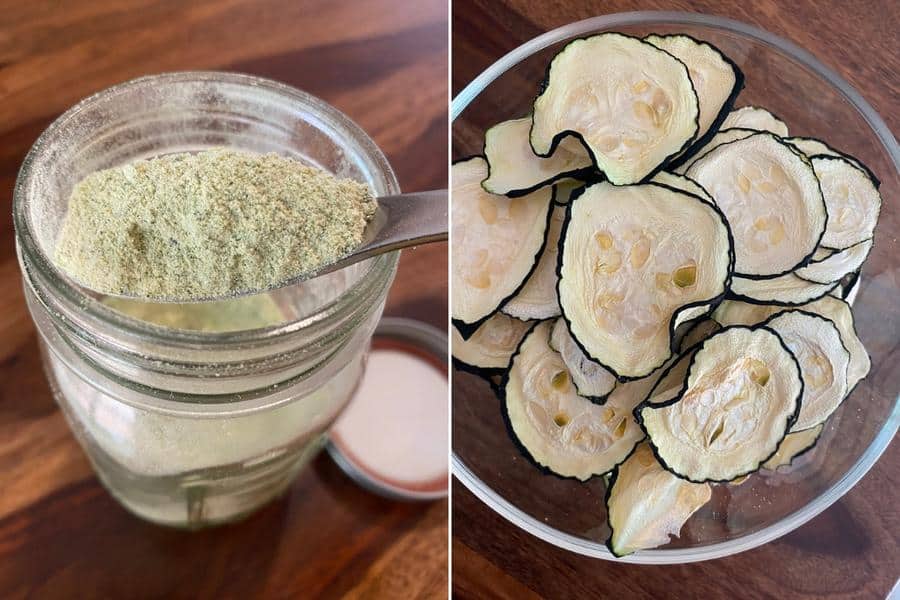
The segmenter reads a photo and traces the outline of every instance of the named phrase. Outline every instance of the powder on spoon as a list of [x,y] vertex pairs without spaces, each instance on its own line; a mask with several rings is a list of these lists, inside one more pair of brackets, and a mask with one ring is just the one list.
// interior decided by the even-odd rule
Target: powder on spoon
[[90,174],[75,186],[54,256],[57,265],[82,284],[100,293],[141,296],[150,299],[184,299],[230,295],[242,291],[266,289],[294,276],[310,273],[347,255],[362,242],[363,231],[376,212],[377,203],[368,187],[275,154],[260,155],[229,150],[213,150],[194,153],[180,153],[135,162]]

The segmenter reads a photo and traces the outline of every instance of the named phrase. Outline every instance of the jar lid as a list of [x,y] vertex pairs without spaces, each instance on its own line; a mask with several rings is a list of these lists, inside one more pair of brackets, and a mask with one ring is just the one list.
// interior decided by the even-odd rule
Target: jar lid
[[385,316],[379,323],[374,334],[365,372],[352,399],[329,433],[328,452],[337,465],[358,484],[385,497],[404,500],[430,500],[446,497],[448,493],[449,461],[448,353],[446,332],[418,321]]

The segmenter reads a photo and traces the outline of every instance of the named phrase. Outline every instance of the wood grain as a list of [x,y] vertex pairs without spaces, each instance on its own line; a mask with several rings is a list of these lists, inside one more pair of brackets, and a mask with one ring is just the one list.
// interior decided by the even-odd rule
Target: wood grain
[[[0,598],[299,598],[446,597],[448,503],[406,504],[383,500],[358,488],[324,455],[300,476],[288,495],[241,523],[198,533],[181,533],[146,524],[126,513],[100,486],[55,405],[41,371],[35,333],[23,303],[10,218],[0,219],[0,554]],[[242,71],[277,79],[320,96],[355,119],[387,154],[405,191],[447,186],[447,4],[441,0],[406,3],[401,10],[392,0],[272,0],[23,2],[2,0],[0,4],[0,211],[10,215],[13,183],[21,160],[38,134],[61,112],[82,97],[132,77],[169,70],[218,69]],[[386,312],[421,319],[445,328],[447,309],[447,247],[442,243],[404,252]]]
[[[453,489],[453,592],[461,598],[528,597],[529,592],[551,598],[885,598],[900,574],[900,512],[896,490],[900,480],[900,450],[895,442],[859,484],[832,507],[802,527],[776,541],[746,553],[709,562],[656,568],[619,564],[578,556],[536,539],[504,520],[455,481]],[[458,0],[454,3],[452,87],[454,94],[503,54],[541,33],[567,23],[600,14],[638,10],[680,10],[721,15],[760,26],[804,46],[856,87],[896,133],[900,126],[900,61],[896,33],[900,20],[900,5],[894,2],[779,2],[768,0],[749,2],[698,0],[653,1],[609,0],[601,3],[572,0],[556,0],[538,3],[525,0]],[[869,349],[881,359],[868,380],[874,394],[878,385],[888,392],[897,389],[896,341],[879,336],[879,328],[896,331],[897,307],[887,302],[883,314],[860,317],[861,336],[875,343]],[[896,215],[889,215],[879,227],[880,245],[888,255],[873,257],[872,297],[882,288],[897,283],[896,258],[891,258],[897,239]],[[512,486],[520,484],[527,465],[509,458],[509,469],[496,477]],[[547,483],[586,497],[603,493],[602,483],[576,489],[550,479]],[[464,130],[460,146],[464,153],[481,143]],[[454,392],[475,384],[468,375],[455,375]],[[487,452],[490,442],[471,439],[470,452]],[[454,423],[462,422],[454,400]],[[579,517],[566,510],[568,521],[577,522]],[[585,500],[572,496],[570,507]],[[512,89],[519,83],[513,79],[505,83]],[[896,190],[895,175],[889,189]],[[884,202],[896,202],[892,194]],[[497,412],[492,405],[484,411]]]

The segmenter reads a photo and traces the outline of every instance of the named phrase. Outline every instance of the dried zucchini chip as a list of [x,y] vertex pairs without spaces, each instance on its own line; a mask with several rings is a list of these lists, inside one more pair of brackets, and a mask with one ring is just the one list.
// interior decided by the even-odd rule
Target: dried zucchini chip
[[793,433],[789,433],[779,445],[777,452],[768,460],[763,464],[762,468],[771,471],[773,471],[782,466],[788,466],[798,457],[813,448],[817,442],[824,428],[824,424],[820,424],[815,427]]
[[537,265],[517,294],[502,306],[501,311],[509,315],[523,320],[552,318],[561,315],[556,290],[558,277],[556,272],[559,248],[559,240],[565,216],[565,208],[561,206],[554,206],[543,251]]
[[739,68],[719,50],[707,42],[700,41],[686,35],[648,35],[644,40],[673,55],[687,66],[690,78],[698,97],[699,111],[697,140],[673,161],[674,166],[687,158],[706,143],[728,114],[739,92],[743,86],[743,75]]
[[533,324],[516,319],[501,313],[496,313],[480,325],[473,335],[465,341],[455,328],[451,328],[451,347],[453,357],[459,362],[471,368],[489,371],[498,371],[506,369],[509,365],[510,358],[527,331],[531,328]]
[[874,183],[866,174],[844,158],[828,156],[815,156],[810,159],[820,183],[829,216],[828,223],[821,241],[823,247],[835,249],[845,249],[872,238],[880,213],[882,199]]
[[721,129],[738,128],[752,129],[760,131],[768,131],[782,138],[788,136],[788,129],[786,124],[772,113],[763,108],[752,106],[746,106],[735,110],[728,114],[722,123]]
[[583,145],[575,138],[565,138],[550,156],[545,158],[534,154],[529,142],[529,134],[531,126],[531,116],[523,118],[502,122],[488,129],[485,135],[484,153],[489,167],[489,176],[481,183],[486,191],[496,194],[503,194],[513,197],[522,196],[563,178],[577,176],[586,170],[592,170],[591,159]]
[[880,187],[880,182],[871,170],[863,163],[853,156],[834,149],[822,141],[814,138],[798,137],[791,137],[784,140],[797,148],[808,157],[824,155],[825,156],[842,157],[861,170],[865,171],[876,187]]
[[616,33],[605,33],[572,41],[554,57],[542,89],[534,104],[530,142],[536,154],[549,157],[566,136],[578,137],[588,149],[595,165],[613,184],[626,184],[639,182],[664,166],[668,160],[689,146],[698,131],[698,100],[685,65],[670,54],[642,40]]
[[543,321],[536,325],[526,336],[512,359],[510,368],[502,384],[505,411],[512,434],[522,447],[526,455],[539,465],[558,475],[583,480],[608,472],[627,457],[644,435],[631,413],[651,382],[640,381],[617,388],[604,405],[600,406],[577,394],[570,373],[561,357],[550,345],[552,321]]
[[703,342],[693,356],[683,393],[667,404],[646,404],[638,408],[639,418],[661,463],[677,476],[699,483],[714,481],[726,482],[754,471],[774,453],[796,417],[804,387],[797,361],[776,333],[764,327],[750,328],[737,326],[724,329]]
[[702,198],[714,204],[713,198],[698,183],[683,175],[664,171],[656,174],[651,180],[651,183],[657,183],[693,194]]
[[753,303],[776,304],[783,306],[796,306],[808,303],[827,294],[837,286],[838,282],[823,284],[814,283],[800,278],[791,273],[771,279],[757,280],[734,276],[728,297]]
[[[852,390],[860,380],[866,376],[870,369],[870,358],[863,344],[856,333],[852,311],[848,302],[830,295],[826,295],[815,301],[799,306],[802,310],[820,315],[831,321],[838,328],[843,346],[851,353],[847,371],[848,390]],[[743,302],[727,300],[719,304],[712,317],[723,326],[736,325],[755,325],[784,310],[783,306],[750,304]]]
[[554,325],[550,342],[551,347],[560,354],[569,371],[578,394],[599,403],[603,403],[615,387],[617,382],[616,377],[601,365],[590,360],[584,353],[572,337],[564,320],[559,318]]
[[486,192],[479,183],[487,176],[487,164],[483,158],[476,157],[453,165],[451,170],[452,198],[451,224],[453,241],[451,247],[453,268],[451,313],[464,338],[471,334],[471,329],[491,314],[520,289],[535,266],[545,243],[545,235],[551,213],[551,189],[545,188],[521,198],[514,199]]
[[686,173],[708,191],[725,215],[734,236],[736,257],[735,274],[748,279],[774,278],[804,265],[812,256],[823,236],[827,219],[826,207],[816,174],[806,158],[769,133],[758,133],[748,137],[718,146],[692,165]]
[[844,345],[839,331],[833,322],[818,314],[795,310],[789,310],[778,314],[766,321],[765,325],[775,331],[798,361],[804,385],[800,411],[790,431],[795,432],[812,428],[824,422],[838,407],[848,392],[847,375],[851,355]]
[[613,474],[607,488],[607,512],[611,535],[607,544],[613,555],[621,557],[639,550],[657,547],[668,543],[671,536],[677,536],[690,516],[709,501],[711,497],[710,485],[689,482],[672,475],[659,464],[648,444],[644,443],[638,446],[635,451]]
[[838,282],[846,276],[854,272],[858,271],[867,258],[873,246],[873,240],[869,239],[843,250],[835,251],[824,249],[816,253],[808,264],[795,272],[797,276],[811,282],[824,284]]
[[571,202],[562,240],[560,263],[559,300],[571,333],[590,359],[603,365],[623,380],[646,376],[665,362],[671,354],[671,340],[682,310],[715,303],[726,290],[732,263],[730,234],[721,214],[714,206],[694,195],[656,184],[616,186],[603,182],[589,187]]
[[704,157],[708,152],[721,145],[745,138],[760,132],[758,130],[739,128],[729,128],[731,129],[720,130],[711,138],[696,152],[685,161],[672,169],[674,173],[684,175],[692,164]]

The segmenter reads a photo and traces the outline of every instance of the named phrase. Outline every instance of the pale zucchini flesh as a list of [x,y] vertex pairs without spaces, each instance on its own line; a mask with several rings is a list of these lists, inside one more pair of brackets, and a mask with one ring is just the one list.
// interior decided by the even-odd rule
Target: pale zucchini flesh
[[530,140],[534,153],[549,157],[566,136],[578,137],[589,151],[596,166],[610,182],[617,184],[637,183],[663,167],[669,159],[688,147],[697,134],[699,113],[698,100],[685,65],[670,54],[642,40],[616,33],[606,33],[572,41],[552,59],[544,86],[534,105]]
[[743,85],[743,75],[738,67],[720,51],[709,43],[700,41],[686,35],[651,35],[644,38],[648,42],[671,54],[686,65],[692,83],[698,96],[699,110],[697,139],[672,162],[674,166],[705,144],[711,134],[715,132],[730,110],[738,93]]
[[608,547],[613,554],[621,557],[639,550],[657,547],[669,543],[671,536],[677,536],[688,518],[711,499],[710,485],[693,483],[676,477],[660,466],[647,443],[641,443],[626,461],[616,469],[609,484],[606,502],[608,519],[611,531]]
[[775,331],[798,361],[804,385],[800,411],[790,431],[794,432],[812,428],[824,422],[837,408],[848,393],[847,376],[850,354],[844,345],[839,331],[833,322],[817,314],[794,310],[790,310],[778,314],[766,321],[765,325]]
[[836,288],[839,282],[821,284],[807,281],[791,273],[771,279],[757,280],[734,276],[728,297],[753,303],[772,304],[784,306],[795,306],[802,305],[824,296]]
[[826,248],[845,249],[872,238],[880,213],[882,199],[873,181],[861,170],[844,158],[829,156],[814,156],[810,160],[820,183],[829,218],[821,243]]
[[764,108],[752,106],[746,106],[734,110],[725,117],[720,129],[739,128],[753,129],[760,131],[768,131],[782,138],[788,136],[788,127],[784,122],[772,113]]
[[475,325],[490,315],[520,288],[537,263],[544,245],[551,208],[551,188],[544,188],[523,197],[514,199],[485,192],[480,183],[487,175],[487,164],[483,158],[476,157],[453,165],[451,172],[452,199],[451,204],[451,254],[453,267],[451,277],[452,288],[451,311],[453,319],[469,326]]
[[521,196],[566,177],[576,176],[592,167],[591,159],[586,150],[577,139],[567,138],[560,143],[551,156],[545,158],[537,155],[532,151],[529,140],[531,116],[523,118],[505,121],[490,128],[485,134],[484,154],[489,166],[489,176],[481,183],[486,191],[496,194],[504,194],[512,197]]
[[813,448],[817,442],[824,428],[824,424],[820,424],[815,427],[793,433],[789,433],[779,445],[778,449],[774,455],[764,463],[762,468],[771,471],[773,471],[783,466],[788,466],[792,464],[793,460]]
[[836,251],[823,250],[823,256],[817,260],[815,254],[811,262],[795,272],[797,276],[810,282],[826,284],[837,282],[852,273],[858,271],[867,258],[873,246],[873,240],[869,239],[848,248]]
[[556,291],[557,279],[556,270],[560,236],[565,216],[565,208],[561,206],[554,206],[549,226],[547,230],[547,238],[540,258],[536,266],[520,290],[502,306],[501,311],[509,315],[523,320],[552,318],[561,315]]
[[638,409],[641,422],[662,465],[679,477],[699,483],[714,481],[727,482],[754,471],[774,453],[793,422],[800,405],[803,383],[797,361],[775,332],[766,328],[731,327],[714,334],[697,349],[690,365],[683,393],[668,404],[647,404]]
[[820,140],[814,138],[796,137],[785,138],[785,141],[796,147],[809,158],[816,156],[823,156],[842,157],[861,170],[865,172],[874,183],[876,187],[880,187],[880,182],[871,170],[863,163],[853,156],[837,150],[829,146]]
[[631,412],[640,399],[622,393],[620,398],[611,398],[602,407],[578,395],[562,357],[549,346],[552,321],[543,321],[536,325],[526,336],[512,359],[510,368],[502,384],[505,411],[512,434],[532,460],[539,465],[560,476],[584,480],[610,471],[630,454],[643,435]]
[[730,142],[746,138],[759,132],[758,130],[739,128],[732,128],[728,129],[720,130],[713,136],[700,148],[691,156],[672,170],[677,174],[685,174],[692,164],[700,159],[710,151],[719,146]]
[[623,380],[646,376],[666,361],[671,354],[672,338],[680,311],[701,305],[711,306],[726,290],[732,263],[730,234],[721,214],[709,203],[696,196],[659,185],[615,186],[604,182],[589,187],[571,202],[562,240],[558,288],[560,304],[571,333],[590,359],[603,365]]
[[451,346],[452,356],[458,361],[472,368],[490,371],[500,371],[508,367],[511,356],[532,324],[508,316],[498,312],[482,323],[469,339],[463,339],[459,332],[455,328],[451,328]]
[[727,218],[734,237],[736,258],[735,273],[741,277],[753,279],[778,277],[804,265],[813,255],[825,231],[828,215],[816,173],[805,157],[769,133],[759,133],[716,147],[691,166],[686,174],[708,191]]
[[569,371],[578,394],[595,401],[603,402],[616,386],[617,380],[615,376],[601,365],[590,360],[584,353],[572,337],[564,320],[558,318],[553,327],[550,344],[561,356]]

